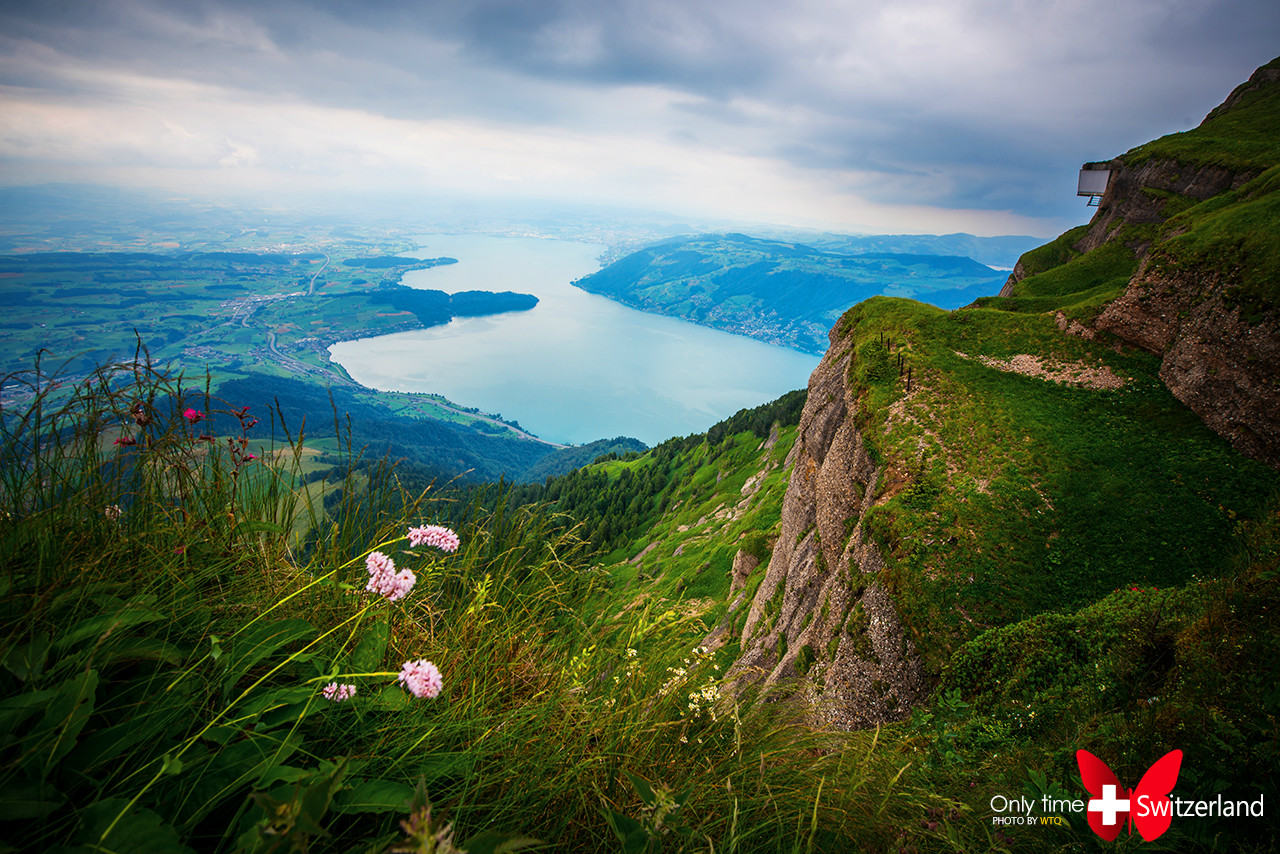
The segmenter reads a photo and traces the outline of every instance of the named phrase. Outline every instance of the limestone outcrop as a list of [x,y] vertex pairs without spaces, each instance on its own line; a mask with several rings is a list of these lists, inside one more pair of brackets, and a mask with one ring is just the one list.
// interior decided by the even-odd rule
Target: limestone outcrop
[[1125,292],[1097,317],[1094,327],[1163,357],[1159,376],[1172,393],[1240,452],[1280,469],[1280,319],[1273,313],[1246,321],[1240,306],[1230,303],[1230,273],[1192,265],[1177,269],[1148,263],[1134,276]]
[[[1263,168],[1230,168],[1210,162],[1189,164],[1166,158],[1145,157],[1141,148],[1110,162],[1112,173],[1107,190],[1085,232],[1071,248],[1082,255],[1115,240],[1124,240],[1140,263],[1124,292],[1094,318],[1090,330],[1072,322],[1074,334],[1112,333],[1124,342],[1162,356],[1161,378],[1174,394],[1239,451],[1280,470],[1280,316],[1272,306],[1241,306],[1232,296],[1239,289],[1238,271],[1229,264],[1181,258],[1167,246],[1186,228],[1134,229],[1125,226],[1161,225],[1176,211],[1241,188],[1263,173]],[[1280,68],[1273,63],[1259,69],[1204,119],[1208,123],[1237,108],[1246,94],[1280,84]],[[1028,267],[1019,261],[1000,296],[1017,296],[1017,284],[1029,276]]]
[[831,347],[812,375],[795,445],[788,458],[791,475],[781,514],[780,532],[764,577],[752,602],[740,635],[741,654],[729,673],[738,686],[753,684],[767,688],[791,684],[805,697],[814,717],[823,724],[844,729],[863,728],[905,717],[926,696],[926,683],[919,658],[901,623],[892,597],[879,578],[885,560],[864,532],[862,516],[875,502],[879,473],[855,425],[856,391],[846,383],[851,352],[836,331],[831,332]]

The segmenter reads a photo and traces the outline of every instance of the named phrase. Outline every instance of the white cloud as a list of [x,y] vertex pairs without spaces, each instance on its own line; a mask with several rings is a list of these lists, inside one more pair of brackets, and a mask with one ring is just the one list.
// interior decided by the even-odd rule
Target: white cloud
[[1050,235],[1086,217],[1068,184],[1076,167],[1194,122],[1267,56],[1250,56],[1236,44],[1280,21],[1274,5],[1248,0],[1019,0],[897,0],[891,2],[654,0],[603,5],[583,0],[547,4],[486,0],[465,4],[338,4],[105,0],[82,21],[0,10],[0,182],[127,169],[134,180],[344,187],[386,187],[571,199],[665,208],[681,213],[823,222],[872,230],[1018,231]]

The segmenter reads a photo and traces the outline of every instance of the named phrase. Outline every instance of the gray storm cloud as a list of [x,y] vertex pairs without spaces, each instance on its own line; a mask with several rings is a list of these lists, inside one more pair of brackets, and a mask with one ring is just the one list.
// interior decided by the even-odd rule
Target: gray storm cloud
[[296,180],[391,184],[624,202],[723,213],[750,206],[753,215],[862,224],[974,220],[982,228],[1052,232],[1083,217],[1069,185],[1082,160],[1111,156],[1159,135],[1192,126],[1255,67],[1273,58],[1280,6],[1270,0],[1132,0],[998,3],[975,0],[898,0],[894,2],[630,2],[489,0],[465,3],[185,2],[109,0],[92,4],[4,4],[0,11],[0,182],[144,173],[149,164],[172,181]]

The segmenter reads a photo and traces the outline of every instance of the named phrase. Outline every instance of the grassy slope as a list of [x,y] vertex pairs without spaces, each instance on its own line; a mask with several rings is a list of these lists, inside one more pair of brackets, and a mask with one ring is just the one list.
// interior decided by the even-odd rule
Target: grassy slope
[[[1277,710],[1274,581],[1278,527],[1275,472],[1238,455],[1171,396],[1157,378],[1158,360],[1062,335],[1048,316],[983,309],[949,313],[908,301],[876,298],[851,309],[842,322],[844,342],[859,354],[851,381],[863,390],[862,429],[884,469],[869,526],[889,561],[886,574],[940,690],[928,709],[880,733],[888,751],[905,753],[913,763],[903,783],[939,794],[949,806],[937,830],[908,828],[903,842],[934,851],[937,833],[951,833],[962,850],[1072,848],[1090,836],[1084,825],[995,837],[987,804],[995,794],[1023,794],[1037,768],[1049,792],[1081,796],[1073,752],[1082,747],[1109,758],[1124,779],[1136,779],[1161,753],[1178,747],[1188,755],[1179,794],[1206,798],[1224,790],[1256,798],[1255,783],[1274,797],[1266,772],[1277,753],[1268,723]],[[786,471],[772,468],[743,516],[723,518],[759,469],[782,460],[795,432],[784,427],[770,452],[753,433],[724,434],[599,463],[560,482],[562,498],[575,477],[604,497],[615,487],[647,508],[633,525],[613,534],[602,562],[611,579],[587,608],[607,618],[656,601],[699,617],[671,639],[689,649],[727,608],[728,570],[738,548],[767,555],[776,532]],[[1022,352],[1113,371],[1127,381],[1118,391],[1074,388],[986,367],[977,356],[1006,359]],[[1169,843],[1190,851],[1219,832],[1247,849],[1270,835],[1267,823],[1236,825],[1220,820],[1177,824]],[[568,499],[566,506],[586,523],[583,534],[629,510],[604,498],[598,503]],[[913,372],[910,396],[895,364],[900,353]],[[661,489],[647,492],[644,474],[656,468]],[[733,660],[736,643],[714,656],[718,664]],[[748,582],[749,597],[764,574],[759,569]]]
[[[1085,232],[1083,226],[1024,256],[1022,262],[1030,275],[1016,286],[1013,298],[983,298],[977,303],[985,307],[1034,312],[1058,310],[1087,322],[1109,301],[1119,295],[1139,265],[1131,247],[1150,244],[1149,255],[1158,264],[1193,265],[1208,272],[1225,273],[1233,279],[1236,296],[1253,316],[1280,308],[1280,229],[1280,115],[1280,82],[1253,87],[1242,83],[1240,99],[1227,110],[1215,110],[1198,128],[1160,138],[1131,150],[1120,158],[1128,168],[1152,161],[1172,161],[1190,167],[1218,167],[1257,176],[1241,187],[1202,202],[1162,192],[1166,221],[1159,224],[1121,224],[1102,247],[1083,255],[1071,247]],[[1263,68],[1280,68],[1280,58]]]
[[[1178,793],[1192,798],[1279,796],[1274,722],[1280,711],[1280,658],[1275,640],[1280,516],[1275,472],[1236,453],[1169,394],[1159,379],[1156,358],[1060,334],[1050,311],[1087,319],[1122,291],[1138,265],[1131,246],[1151,242],[1153,264],[1196,264],[1235,276],[1235,298],[1256,312],[1269,311],[1276,301],[1276,86],[1191,130],[1135,150],[1125,159],[1174,158],[1187,163],[1267,170],[1250,183],[1207,202],[1167,198],[1165,225],[1123,225],[1108,244],[1084,256],[1073,249],[1079,229],[1023,257],[1030,274],[1010,299],[984,299],[973,309],[949,313],[902,300],[871,299],[850,310],[841,321],[844,341],[857,355],[850,381],[860,392],[860,426],[883,466],[879,503],[866,522],[889,559],[888,577],[939,690],[933,705],[887,735],[917,763],[912,779],[951,800],[956,812],[941,822],[959,849],[1075,847],[1093,837],[1076,814],[1060,829],[993,834],[985,820],[993,794],[1081,796],[1074,754],[1081,747],[1107,757],[1122,780],[1137,780],[1156,758],[1175,747],[1186,753]],[[1177,822],[1163,841],[1180,850],[1223,846],[1273,851],[1276,821],[1205,819]],[[611,558],[629,558],[651,543],[652,574],[616,563],[623,598],[669,576],[682,525],[702,516],[676,508]],[[990,368],[974,357],[1007,359],[1020,353],[1114,371],[1126,384],[1116,391],[1075,388]],[[711,473],[690,457],[679,475],[688,488],[707,487]],[[910,395],[896,363],[900,356],[914,378]],[[908,843],[929,849],[928,835],[906,832]],[[722,562],[732,549],[721,539]]]
[[[299,512],[300,449],[203,442],[181,413],[190,403],[163,377],[143,376],[139,384],[84,386],[66,409],[42,397],[24,419],[5,421],[0,489],[0,850],[177,852],[194,851],[385,851],[405,834],[398,822],[412,811],[422,831],[407,842],[431,850],[449,824],[471,854],[497,850],[507,830],[546,839],[548,851],[608,850],[628,838],[627,850],[652,850],[685,839],[693,850],[846,850],[854,842],[884,846],[907,817],[937,799],[897,784],[900,757],[875,749],[874,733],[835,737],[804,731],[763,708],[712,706],[718,678],[713,664],[688,653],[694,619],[652,602],[617,615],[589,616],[610,575],[590,565],[578,539],[541,512],[473,511],[455,555],[407,547],[406,527],[439,519],[444,508],[374,471],[364,489],[349,488],[316,547],[301,555],[287,530]],[[376,548],[418,574],[411,595],[394,604],[364,593],[364,556]],[[436,699],[415,699],[396,683],[401,661],[432,659],[443,673],[444,689]],[[113,445],[103,427],[134,420],[130,408],[135,400],[175,401],[174,407],[148,410],[132,447]],[[355,698],[335,704],[320,692],[328,682],[356,685]],[[712,500],[714,478],[704,474],[686,502]],[[756,453],[736,436],[724,443],[725,459]]]

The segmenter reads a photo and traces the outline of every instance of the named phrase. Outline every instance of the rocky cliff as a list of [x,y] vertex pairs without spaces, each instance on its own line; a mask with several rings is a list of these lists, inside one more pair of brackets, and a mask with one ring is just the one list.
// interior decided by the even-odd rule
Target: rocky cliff
[[[1274,236],[1280,227],[1275,167],[1280,161],[1280,136],[1274,122],[1280,111],[1280,66],[1275,61],[1257,70],[1194,130],[1148,143],[1111,162],[1112,179],[1088,227],[1072,233],[1067,250],[1074,261],[1109,246],[1122,245],[1136,267],[1121,293],[1101,307],[1095,303],[1076,315],[1077,326],[1104,333],[1163,357],[1160,376],[1174,394],[1240,451],[1280,469],[1280,315],[1274,295]],[[1034,277],[1050,271],[1029,252],[1018,264],[1001,292],[1002,298],[1036,295]],[[1250,209],[1224,229],[1220,221],[1241,205]]]
[[1241,452],[1280,470],[1280,316],[1273,310],[1250,320],[1245,307],[1232,304],[1233,272],[1208,265],[1179,266],[1149,262],[1135,275],[1126,291],[1100,313],[1093,326],[1162,357],[1160,377],[1173,394]]
[[902,626],[894,601],[880,575],[886,564],[879,549],[868,537],[862,517],[876,499],[881,471],[873,460],[851,414],[857,411],[858,393],[848,382],[852,347],[833,330],[830,349],[811,376],[797,440],[786,460],[792,472],[784,499],[777,542],[740,634],[741,654],[729,676],[739,682],[759,683],[767,688],[801,676],[808,706],[821,722],[844,729],[866,727],[903,718],[926,694],[926,681],[919,656]]
[[[749,684],[800,700],[813,719],[842,728],[866,727],[906,717],[952,669],[957,653],[985,633],[1095,603],[1116,591],[1175,588],[1223,563],[1214,543],[1228,537],[1238,513],[1255,513],[1275,489],[1274,472],[1239,456],[1238,451],[1280,468],[1280,289],[1273,273],[1280,273],[1280,139],[1272,128],[1280,111],[1280,76],[1264,68],[1196,131],[1156,141],[1116,159],[1106,196],[1091,223],[1023,256],[1002,295],[950,313],[907,301],[872,298],[847,311],[829,336],[830,348],[812,376],[795,443],[787,460],[791,471],[773,551],[736,637],[740,649],[729,674],[740,689]],[[1036,660],[1062,658],[1060,649],[1018,650]],[[1060,667],[1097,666],[1082,653]]]

